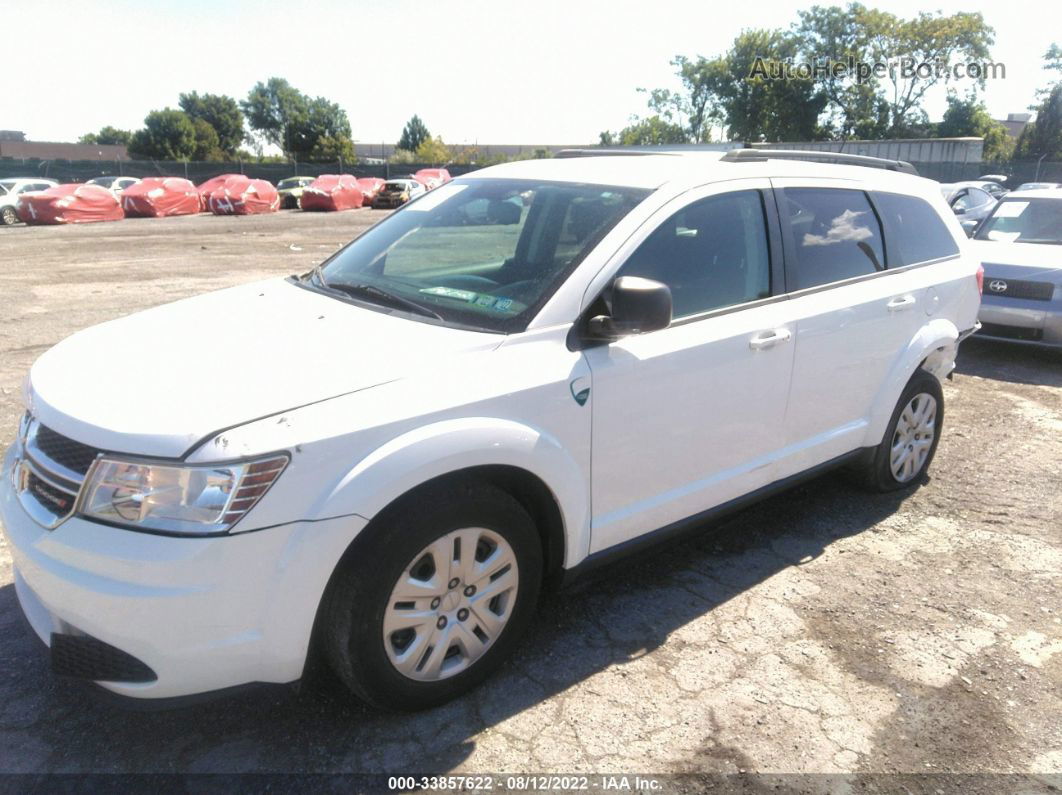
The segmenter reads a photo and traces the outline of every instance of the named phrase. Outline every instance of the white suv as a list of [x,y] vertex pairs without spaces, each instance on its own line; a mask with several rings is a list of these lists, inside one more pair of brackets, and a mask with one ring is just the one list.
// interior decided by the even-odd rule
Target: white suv
[[843,463],[855,467],[874,490],[909,488],[924,476],[940,437],[943,408],[940,380],[951,372],[959,341],[977,325],[980,268],[935,183],[892,170],[784,159],[752,154],[573,157],[511,163],[478,171],[427,193],[376,225],[309,274],[212,292],[77,332],[40,357],[26,381],[27,414],[5,462],[0,507],[14,560],[17,595],[29,622],[50,648],[55,671],[96,681],[117,694],[156,699],[300,678],[310,654],[319,651],[355,693],[379,707],[413,709],[445,701],[482,679],[511,652],[531,619],[541,587],[690,528],[756,498]]

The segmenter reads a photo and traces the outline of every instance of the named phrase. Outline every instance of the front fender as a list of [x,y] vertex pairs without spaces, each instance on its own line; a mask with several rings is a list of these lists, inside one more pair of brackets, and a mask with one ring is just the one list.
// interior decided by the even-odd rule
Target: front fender
[[494,465],[510,466],[525,470],[539,478],[551,492],[560,510],[565,532],[565,566],[572,566],[584,557],[589,547],[589,486],[581,468],[558,440],[544,431],[515,421],[488,417],[471,417],[441,421],[409,431],[387,442],[363,458],[339,480],[331,491],[322,496],[318,506],[321,517],[353,513],[370,520],[394,500],[431,479],[471,467]]
[[960,331],[950,319],[939,317],[926,322],[897,357],[875,399],[870,416],[865,446],[877,446],[881,441],[901,393],[916,370],[920,365],[940,380],[947,376],[954,367]]

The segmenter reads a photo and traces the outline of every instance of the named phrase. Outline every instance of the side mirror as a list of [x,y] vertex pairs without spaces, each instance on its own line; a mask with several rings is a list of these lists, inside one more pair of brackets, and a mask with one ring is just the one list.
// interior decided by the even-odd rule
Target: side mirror
[[966,209],[962,207],[954,206],[952,207],[954,214],[958,216],[966,214]]
[[663,283],[641,277],[623,276],[614,281],[611,298],[612,314],[592,317],[588,323],[588,330],[591,336],[597,339],[613,340],[626,335],[643,333],[668,328],[672,319],[672,298],[670,289]]
[[960,225],[963,229],[968,237],[972,237],[975,233],[979,225],[979,222],[974,220],[967,220],[960,222]]

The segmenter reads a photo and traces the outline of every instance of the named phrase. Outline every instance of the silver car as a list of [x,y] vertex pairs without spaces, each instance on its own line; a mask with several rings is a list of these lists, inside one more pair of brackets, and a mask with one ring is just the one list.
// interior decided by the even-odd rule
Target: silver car
[[983,327],[978,336],[1020,342],[1062,347],[1062,188],[1010,192],[980,224],[974,237],[973,246],[984,267],[984,287],[979,319]]

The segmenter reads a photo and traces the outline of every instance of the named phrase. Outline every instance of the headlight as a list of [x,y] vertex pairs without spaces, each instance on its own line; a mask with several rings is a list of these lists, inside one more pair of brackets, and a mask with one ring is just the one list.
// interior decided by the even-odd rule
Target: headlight
[[80,509],[85,516],[139,529],[187,535],[202,535],[226,532],[248,512],[266,492],[288,464],[288,456],[281,455],[234,464],[197,465],[170,465],[136,462],[104,457],[96,461],[89,474]]

